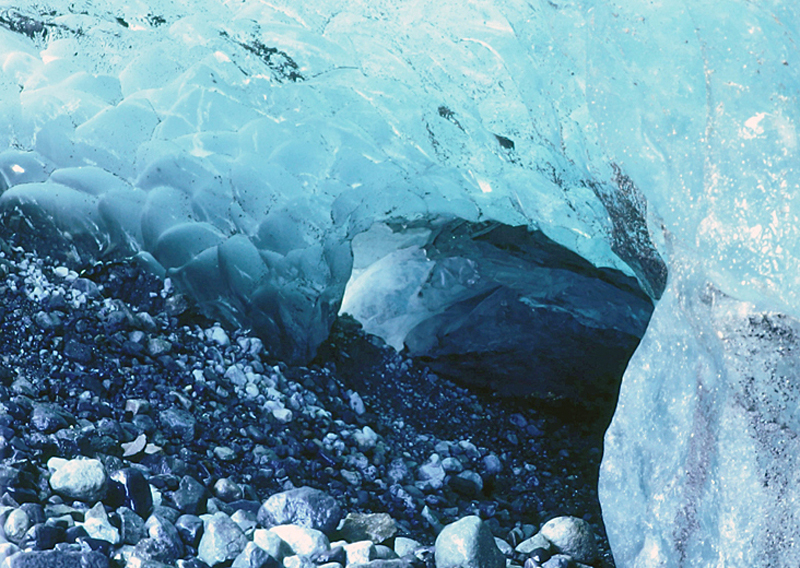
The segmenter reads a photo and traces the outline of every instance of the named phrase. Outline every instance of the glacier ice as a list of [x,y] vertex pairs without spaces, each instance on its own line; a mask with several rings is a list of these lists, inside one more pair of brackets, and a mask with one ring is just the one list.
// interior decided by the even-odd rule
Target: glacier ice
[[[352,271],[351,241],[377,224],[498,223],[535,230],[600,267],[614,269],[636,279],[655,298],[663,287],[663,266],[648,237],[642,195],[606,159],[592,159],[577,125],[569,135],[559,123],[560,103],[540,76],[567,74],[571,61],[526,55],[526,46],[536,32],[523,25],[531,15],[553,8],[508,6],[507,16],[489,2],[472,5],[457,26],[449,15],[458,3],[423,3],[411,11],[387,1],[379,6],[330,2],[304,8],[294,5],[187,0],[160,4],[149,11],[108,2],[50,2],[48,10],[6,8],[0,21],[3,105],[10,118],[1,134],[9,147],[0,163],[6,188],[0,202],[4,211],[29,210],[35,203],[70,236],[94,236],[96,254],[144,251],[215,318],[256,329],[276,356],[307,361],[328,332]],[[400,346],[408,325],[387,330],[384,336]],[[573,113],[586,103],[575,98],[566,104]]]
[[[463,292],[489,279],[461,252],[478,250],[475,238],[459,238],[446,255],[434,244],[443,227],[524,227],[583,258],[595,269],[634,279],[659,304],[624,378],[616,414],[608,432],[599,488],[609,538],[619,567],[794,565],[800,529],[795,498],[796,329],[800,315],[800,234],[797,165],[798,75],[796,7],[777,0],[713,2],[544,0],[299,1],[164,0],[145,9],[104,0],[51,0],[42,13],[0,2],[0,208],[6,217],[38,207],[74,239],[92,238],[97,251],[141,251],[218,318],[256,328],[274,353],[306,360],[326,334],[342,300],[394,344],[421,342],[451,325],[442,314],[464,321]],[[605,330],[631,330],[638,318],[618,314],[615,292],[592,310],[568,300],[563,308],[584,323],[616,321]],[[535,306],[541,299],[528,287],[516,296]],[[420,290],[438,300],[433,307],[415,296]],[[447,287],[426,287],[433,274]],[[479,266],[501,266],[491,254]],[[516,262],[517,276],[531,266]]]

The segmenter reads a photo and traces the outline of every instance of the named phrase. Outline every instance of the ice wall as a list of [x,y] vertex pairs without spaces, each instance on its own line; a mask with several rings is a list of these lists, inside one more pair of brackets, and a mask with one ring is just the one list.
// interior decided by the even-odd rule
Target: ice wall
[[186,0],[123,7],[111,2],[52,2],[27,10],[9,5],[0,18],[0,58],[3,62],[0,143],[10,149],[0,156],[5,191],[0,199],[4,211],[43,209],[74,238],[94,238],[99,255],[125,249],[146,251],[179,285],[193,293],[213,316],[256,329],[274,354],[293,360],[308,360],[329,330],[350,273],[349,240],[378,222],[406,223],[444,219],[497,222],[539,230],[599,267],[611,267],[636,276],[655,297],[663,287],[664,269],[647,236],[644,202],[624,174],[588,144],[578,119],[588,113],[573,59],[558,55],[564,29],[549,29],[559,9],[549,4],[433,2],[230,2]]
[[625,374],[615,417],[607,433],[600,482],[600,498],[615,559],[623,567],[734,566],[796,566],[800,521],[797,494],[799,381],[797,364],[800,275],[798,264],[800,196],[798,192],[798,73],[797,26],[800,12],[783,2],[626,3],[623,8],[593,11],[587,93],[600,140],[645,193],[660,219],[650,229],[664,236],[660,248],[668,257],[670,280],[642,342]]
[[664,274],[650,237],[669,265],[671,277],[644,341],[626,373],[615,418],[607,435],[600,491],[609,536],[619,567],[794,565],[800,532],[795,505],[797,373],[794,361],[800,285],[797,162],[798,10],[785,1],[567,1],[255,1],[176,0],[151,3],[149,10],[102,1],[44,2],[36,13],[11,6],[0,12],[0,162],[0,206],[6,212],[42,208],[75,239],[87,234],[103,252],[116,246],[144,251],[218,316],[258,328],[276,352],[307,358],[335,315],[350,271],[349,241],[378,223],[493,222],[534,228],[598,266],[634,275],[654,299],[664,290]]

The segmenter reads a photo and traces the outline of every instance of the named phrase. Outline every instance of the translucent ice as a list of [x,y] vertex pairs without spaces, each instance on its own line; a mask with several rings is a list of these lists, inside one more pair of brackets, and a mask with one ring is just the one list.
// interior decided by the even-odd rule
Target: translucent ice
[[[797,394],[793,339],[800,312],[800,191],[797,178],[798,9],[778,0],[720,2],[543,0],[314,1],[177,0],[124,7],[110,0],[52,0],[44,13],[7,6],[0,13],[0,207],[5,215],[37,205],[69,234],[89,233],[100,244],[142,251],[216,317],[257,329],[273,353],[306,360],[326,335],[352,271],[351,241],[387,226],[394,237],[368,240],[346,298],[395,345],[431,338],[441,306],[464,306],[458,293],[435,309],[414,297],[415,282],[436,275],[455,284],[472,269],[460,254],[432,261],[430,237],[411,233],[457,222],[527,228],[587,260],[593,270],[617,269],[661,303],[623,382],[619,408],[608,434],[600,488],[608,532],[619,566],[790,565],[800,528],[793,500]],[[560,306],[577,321],[619,331],[638,321],[598,291],[594,310],[571,299]],[[543,299],[531,288],[520,294],[534,307]]]

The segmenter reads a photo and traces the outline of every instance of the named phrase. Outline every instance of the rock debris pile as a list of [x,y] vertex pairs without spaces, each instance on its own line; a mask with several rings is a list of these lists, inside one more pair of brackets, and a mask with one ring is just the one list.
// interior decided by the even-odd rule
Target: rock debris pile
[[131,261],[102,263],[79,273],[63,264],[0,241],[0,538],[0,566],[12,568],[57,567],[192,568],[226,566],[237,568],[468,568],[613,566],[604,535],[594,490],[600,443],[576,426],[555,426],[534,408],[510,409],[507,402],[477,395],[435,376],[417,363],[363,335],[343,318],[315,366],[294,368],[270,359],[259,340],[242,330],[227,330],[201,317],[188,299]]

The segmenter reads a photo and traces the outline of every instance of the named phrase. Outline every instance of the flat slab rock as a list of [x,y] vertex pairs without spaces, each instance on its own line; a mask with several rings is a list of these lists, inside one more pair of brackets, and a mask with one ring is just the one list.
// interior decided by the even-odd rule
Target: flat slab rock
[[21,552],[7,559],[8,565],[12,568],[109,568],[109,562],[108,558],[101,554],[93,551],[88,553],[78,552],[65,552],[52,550],[50,551],[43,551]]

